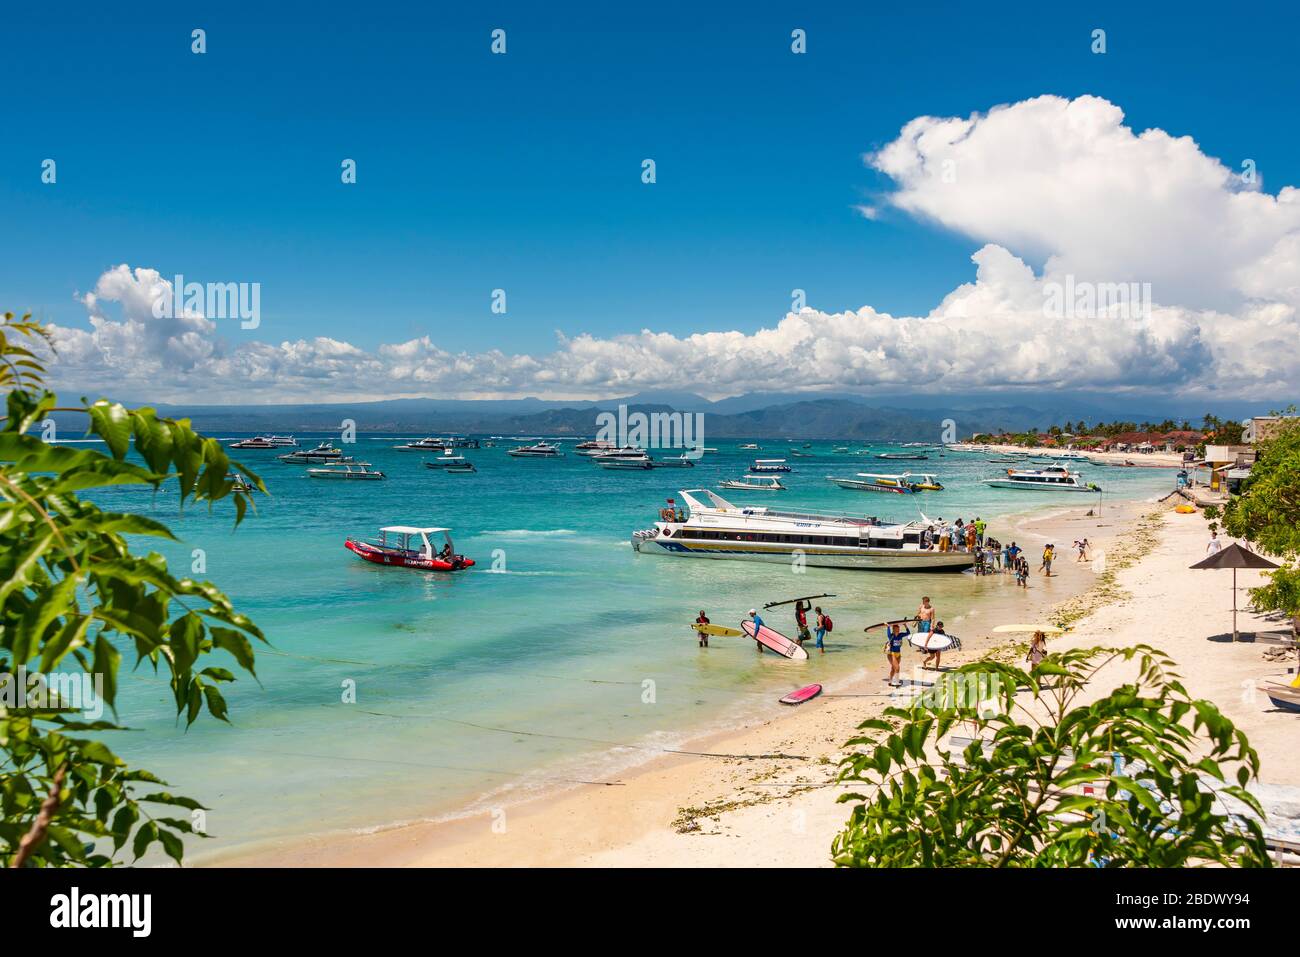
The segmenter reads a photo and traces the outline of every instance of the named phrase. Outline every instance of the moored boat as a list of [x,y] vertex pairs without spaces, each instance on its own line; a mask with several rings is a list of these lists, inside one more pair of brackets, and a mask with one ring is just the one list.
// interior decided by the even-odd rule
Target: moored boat
[[755,491],[773,491],[786,490],[786,486],[781,483],[778,477],[747,474],[741,480],[724,480],[719,483],[723,488]]
[[874,570],[961,571],[973,565],[974,555],[963,551],[942,551],[922,546],[923,523],[885,524],[876,518],[774,510],[759,506],[736,506],[707,488],[680,491],[679,495],[689,508],[688,517],[664,508],[654,527],[634,532],[630,543],[638,553],[788,563],[797,557],[806,565]]
[[645,470],[653,468],[653,462],[644,450],[636,447],[629,446],[600,453],[591,457],[591,461],[603,468],[617,470],[623,469],[630,470]]
[[904,472],[901,477],[917,491],[942,491],[944,487],[935,474],[929,473],[922,473]]
[[[345,547],[366,561],[378,564],[427,570],[456,571],[473,566],[476,562],[455,552],[449,528],[436,527],[389,526],[381,528],[378,541],[364,541],[350,537],[345,540]],[[435,551],[430,535],[441,535],[445,542],[443,549]]]
[[321,468],[310,468],[306,471],[309,477],[318,479],[351,480],[360,481],[367,480],[374,481],[383,480],[387,477],[382,471],[372,470],[367,462]]
[[756,459],[750,467],[750,472],[754,474],[773,473],[788,473],[794,470],[787,464],[785,459]]
[[904,475],[898,475],[875,473],[858,473],[852,478],[846,478],[831,476],[826,477],[842,488],[859,491],[882,492],[900,494],[914,494],[916,490]]
[[1101,488],[1095,483],[1085,483],[1077,473],[1071,472],[1063,466],[1054,465],[1039,469],[1007,469],[1005,477],[985,479],[983,483],[996,488],[1075,492],[1100,492]]
[[539,442],[533,445],[521,446],[508,450],[509,456],[518,457],[549,458],[561,457],[565,454],[555,446],[546,442]]
[[269,449],[276,448],[297,447],[298,443],[293,436],[260,435],[255,437],[239,441],[232,444],[232,449]]
[[312,449],[300,450],[277,456],[277,460],[288,463],[303,463],[336,462],[341,461],[345,458],[342,451],[325,440]]
[[446,449],[441,456],[428,460],[424,460],[424,467],[431,469],[440,469],[453,468],[469,464],[467,459],[462,455],[456,454],[450,449]]

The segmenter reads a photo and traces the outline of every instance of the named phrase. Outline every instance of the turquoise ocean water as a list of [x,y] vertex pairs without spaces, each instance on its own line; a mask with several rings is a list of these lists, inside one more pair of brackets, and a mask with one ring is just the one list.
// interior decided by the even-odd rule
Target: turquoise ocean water
[[[187,730],[174,719],[169,690],[144,668],[121,680],[121,713],[135,732],[113,736],[116,750],[210,807],[206,827],[216,840],[191,843],[191,855],[266,839],[435,818],[554,786],[612,779],[696,730],[775,710],[775,698],[812,681],[830,681],[876,661],[861,626],[912,610],[926,592],[950,621],[1008,583],[1003,579],[810,568],[798,575],[788,565],[636,555],[628,544],[631,531],[651,526],[666,497],[743,475],[752,456],[787,457],[794,469],[781,493],[720,492],[735,503],[875,515],[888,519],[984,517],[997,535],[1000,517],[1039,508],[1096,504],[1098,497],[989,489],[978,481],[1006,467],[986,462],[989,454],[930,451],[929,461],[895,462],[832,452],[834,443],[814,442],[809,459],[790,456],[791,443],[764,442],[759,454],[725,441],[692,469],[605,471],[571,450],[559,460],[510,459],[511,442],[463,453],[479,467],[477,474],[449,475],[423,468],[423,455],[391,448],[412,436],[366,435],[347,451],[389,474],[384,483],[309,480],[303,466],[278,463],[273,450],[232,453],[262,475],[272,493],[236,532],[230,508],[190,508],[178,515],[173,495],[128,489],[102,491],[100,505],[144,512],[169,523],[183,543],[158,546],[178,574],[188,574],[198,548],[210,578],[265,630],[275,653],[259,652],[258,683],[245,677],[227,691],[233,727],[204,718]],[[715,623],[735,625],[751,606],[817,592],[837,594],[825,602],[837,621],[830,654],[800,664],[756,653],[751,642],[723,638],[701,651],[687,625],[703,607]],[[363,562],[342,547],[347,535],[369,537],[386,524],[451,525],[458,551],[478,560],[476,568],[453,574],[386,568]],[[907,470],[937,472],[946,491],[900,496],[844,491],[825,476]],[[1172,488],[1171,471],[1082,465],[1079,470],[1106,490],[1101,502],[1149,497]],[[790,607],[765,615],[770,626],[794,634]]]

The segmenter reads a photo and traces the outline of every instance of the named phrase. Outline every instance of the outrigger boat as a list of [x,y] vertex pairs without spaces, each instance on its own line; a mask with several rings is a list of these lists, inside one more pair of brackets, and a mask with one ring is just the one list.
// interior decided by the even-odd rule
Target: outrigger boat
[[928,459],[928,455],[917,453],[878,453],[875,458],[889,460],[924,460]]
[[509,455],[515,457],[561,457],[565,454],[555,446],[545,442],[539,442],[530,446],[521,446],[507,451]]
[[719,482],[720,486],[725,488],[755,491],[770,491],[787,490],[776,476],[764,476],[748,474],[740,480],[726,480]]
[[[475,561],[455,553],[449,529],[440,527],[389,526],[380,529],[380,539],[376,542],[366,542],[350,537],[345,540],[345,547],[367,561],[378,564],[429,570],[455,571],[474,566]],[[429,535],[441,534],[445,540],[445,547],[436,554]],[[393,537],[393,544],[389,543],[389,536]],[[412,547],[412,539],[419,546]]]
[[387,477],[384,472],[370,469],[369,463],[345,464],[341,467],[319,468],[308,468],[307,473],[310,478],[345,480],[383,480]]
[[288,447],[297,447],[298,443],[293,436],[279,436],[275,435],[259,436],[239,441],[232,444],[232,449],[264,449]]
[[455,474],[474,473],[478,471],[471,461],[470,463],[467,459],[463,464],[447,466],[440,470],[446,474]]
[[794,470],[787,464],[785,459],[756,459],[751,466],[750,472],[755,474],[770,473],[788,473]]
[[679,494],[689,508],[689,517],[669,513],[673,506],[662,510],[654,527],[634,532],[630,542],[638,553],[789,563],[797,554],[806,565],[876,570],[961,571],[974,565],[974,555],[963,551],[942,552],[920,546],[923,523],[885,524],[875,518],[773,510],[757,506],[738,507],[708,489],[681,490]]
[[1094,483],[1084,483],[1078,474],[1071,472],[1063,466],[1053,465],[1040,470],[1026,469],[1007,469],[1005,478],[984,479],[984,484],[997,488],[1022,489],[1075,492],[1101,492],[1100,487]]
[[857,473],[854,478],[844,478],[829,476],[827,478],[842,488],[860,491],[885,492],[899,494],[914,494],[916,490],[905,475],[895,475],[875,473]]

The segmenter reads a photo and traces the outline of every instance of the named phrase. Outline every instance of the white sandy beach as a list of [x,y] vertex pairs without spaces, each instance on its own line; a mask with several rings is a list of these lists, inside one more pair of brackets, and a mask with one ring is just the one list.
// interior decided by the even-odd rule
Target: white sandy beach
[[[414,824],[363,834],[327,835],[218,856],[212,863],[270,866],[355,865],[408,866],[828,866],[830,841],[848,815],[834,780],[842,749],[859,722],[888,705],[882,657],[870,642],[863,646],[863,671],[800,708],[774,709],[771,717],[743,729],[701,737],[689,748],[733,757],[661,756],[623,776],[621,785],[585,787],[443,823]],[[1059,544],[1087,535],[1106,555],[1106,562],[1077,563],[1069,549],[1061,547],[1053,580],[1035,574],[1029,591],[1018,594],[1008,578],[1009,604],[963,622],[964,649],[945,658],[945,664],[963,663],[996,652],[1016,654],[1003,638],[986,637],[994,625],[1011,621],[1047,621],[1053,614],[1074,619],[1073,629],[1051,647],[1152,644],[1175,658],[1190,694],[1211,699],[1247,733],[1262,758],[1262,782],[1275,785],[1300,786],[1300,764],[1293,760],[1293,742],[1300,716],[1272,710],[1267,698],[1252,690],[1258,678],[1283,673],[1287,665],[1262,660],[1262,644],[1209,639],[1231,631],[1231,572],[1189,571],[1187,566],[1203,557],[1208,534],[1203,516],[1175,514],[1170,508],[1137,503],[1094,517],[1079,507],[1025,520],[1016,529],[1032,558],[1049,538]],[[1242,632],[1277,631],[1280,626],[1243,611],[1238,622]],[[1259,582],[1258,571],[1238,574],[1239,604],[1247,604],[1246,589]],[[921,679],[920,656],[908,650],[903,673]],[[1099,696],[1109,689],[1102,682],[1093,691]],[[784,758],[746,757],[776,753]],[[1114,683],[1126,677],[1116,668]]]

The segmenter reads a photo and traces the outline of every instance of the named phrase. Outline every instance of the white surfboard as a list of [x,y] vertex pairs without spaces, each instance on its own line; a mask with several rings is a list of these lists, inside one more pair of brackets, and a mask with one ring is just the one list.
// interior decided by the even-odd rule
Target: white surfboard
[[[947,634],[923,633],[913,633],[908,640],[911,645],[918,650],[931,652],[947,650],[954,644],[953,637]],[[927,639],[929,647],[926,649]]]

